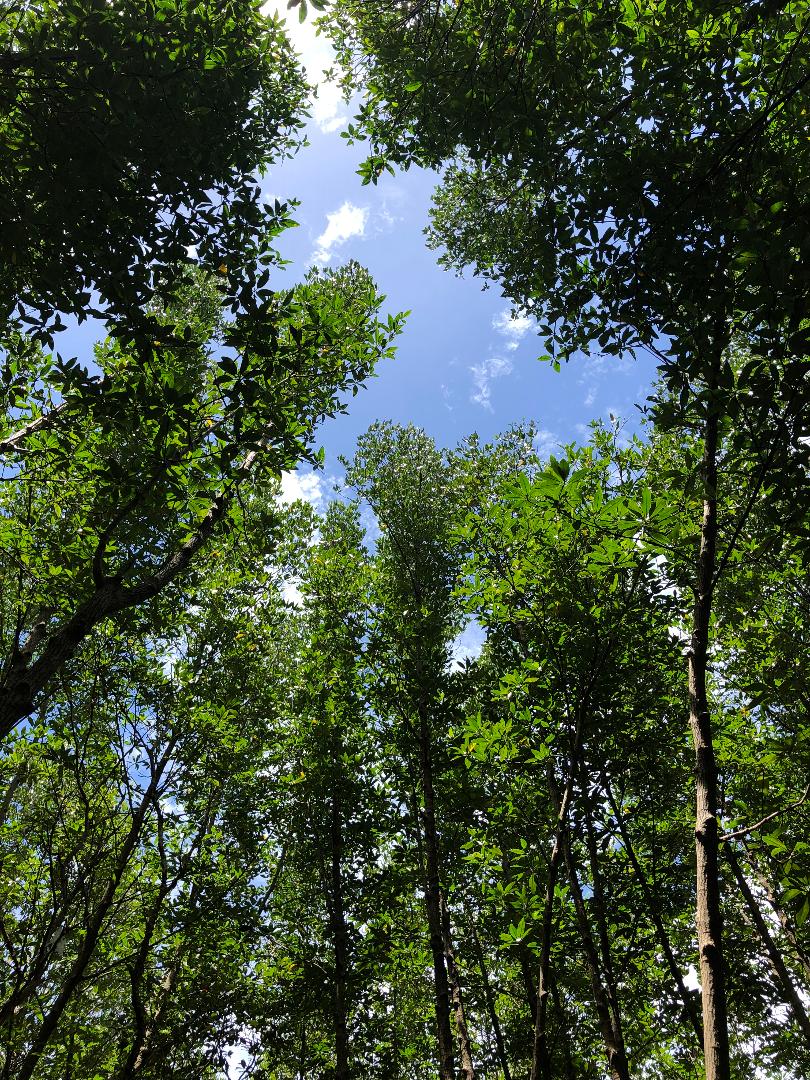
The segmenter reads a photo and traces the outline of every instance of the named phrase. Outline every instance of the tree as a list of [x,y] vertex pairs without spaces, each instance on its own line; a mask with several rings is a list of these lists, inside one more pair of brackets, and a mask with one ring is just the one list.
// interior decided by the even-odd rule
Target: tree
[[377,614],[370,648],[381,663],[376,696],[382,709],[397,716],[411,744],[400,750],[411,777],[411,791],[403,795],[414,803],[412,814],[419,854],[433,968],[439,1073],[442,1080],[453,1080],[455,1072],[451,1017],[455,1023],[461,1071],[466,1080],[476,1080],[471,1038],[464,1005],[449,902],[446,858],[441,808],[439,755],[447,722],[445,696],[442,687],[455,622],[451,591],[456,570],[447,532],[455,512],[453,485],[442,456],[423,431],[378,423],[359,440],[356,456],[347,464],[347,481],[372,508],[382,531],[377,553],[374,597]]
[[341,394],[361,383],[388,348],[400,320],[377,321],[380,300],[367,274],[354,264],[339,271],[313,272],[303,284],[285,294],[261,291],[262,314],[223,322],[212,281],[196,272],[187,281],[182,303],[159,312],[159,321],[172,344],[153,343],[146,352],[131,341],[109,340],[95,352],[103,373],[93,377],[76,365],[60,375],[39,352],[20,342],[18,371],[30,394],[22,416],[6,416],[7,434],[0,447],[7,459],[2,544],[4,549],[3,654],[0,688],[0,732],[7,733],[31,711],[42,689],[100,622],[147,602],[183,573],[215,534],[240,518],[239,491],[260,476],[276,475],[306,455],[314,427],[323,416],[342,408]]
[[307,97],[302,72],[278,20],[263,14],[256,0],[165,0],[144,2],[87,0],[10,2],[0,12],[0,322],[5,326],[16,308],[34,328],[60,328],[57,312],[101,314],[120,325],[144,327],[145,308],[156,291],[170,292],[194,248],[203,267],[220,274],[223,295],[232,304],[256,276],[256,260],[274,261],[271,244],[280,208],[262,207],[257,172],[293,151]]
[[[351,134],[372,141],[364,176],[374,180],[389,163],[447,166],[435,206],[430,234],[451,267],[469,266],[500,283],[515,304],[536,314],[555,364],[595,345],[609,354],[643,346],[658,353],[671,395],[668,412],[683,420],[685,408],[696,402],[703,431],[701,539],[692,585],[695,597],[688,679],[696,771],[697,921],[702,980],[707,1078],[725,1080],[730,1076],[719,879],[717,770],[706,684],[712,602],[717,573],[717,498],[723,417],[736,414],[739,393],[753,394],[766,412],[780,394],[788,419],[805,430],[808,286],[801,250],[805,242],[810,160],[798,134],[809,93],[806,72],[806,5],[604,4],[598,11],[582,4],[437,0],[400,6],[343,0],[329,19],[347,72],[362,74],[368,94]],[[728,348],[733,332],[743,333],[759,363],[736,370]],[[782,466],[790,466],[795,439],[767,453],[769,476],[778,484]]]

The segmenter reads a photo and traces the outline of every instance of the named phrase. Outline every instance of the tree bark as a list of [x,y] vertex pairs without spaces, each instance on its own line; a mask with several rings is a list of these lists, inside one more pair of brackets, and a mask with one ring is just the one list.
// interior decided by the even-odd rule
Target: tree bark
[[730,1057],[724,965],[722,946],[722,917],[718,860],[719,836],[717,813],[717,774],[706,685],[709,632],[716,561],[717,528],[717,463],[719,432],[717,409],[711,396],[716,387],[713,380],[710,384],[704,433],[703,470],[703,512],[696,577],[691,646],[688,652],[689,719],[695,753],[696,812],[696,883],[697,903],[696,920],[701,980],[706,1080],[730,1080]]

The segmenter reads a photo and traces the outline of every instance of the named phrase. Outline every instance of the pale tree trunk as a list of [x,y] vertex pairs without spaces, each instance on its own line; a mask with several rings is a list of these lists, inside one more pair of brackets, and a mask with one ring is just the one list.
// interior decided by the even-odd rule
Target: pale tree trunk
[[703,462],[703,512],[696,577],[691,647],[688,651],[689,718],[695,753],[696,811],[696,920],[701,982],[706,1080],[730,1080],[730,1058],[722,935],[722,918],[718,858],[719,848],[717,776],[707,692],[707,662],[716,558],[717,528],[717,466],[719,427],[716,405],[710,398],[716,387],[713,380],[709,386],[708,414],[705,422]]
[[463,1080],[475,1080],[476,1076],[472,1055],[471,1045],[463,1001],[461,982],[453,944],[449,910],[445,896],[440,891],[440,897],[443,938],[448,979],[459,1050],[459,1056]]

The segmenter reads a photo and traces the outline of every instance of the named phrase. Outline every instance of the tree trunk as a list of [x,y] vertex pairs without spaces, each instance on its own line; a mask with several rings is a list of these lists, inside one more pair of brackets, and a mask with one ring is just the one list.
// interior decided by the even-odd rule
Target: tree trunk
[[567,820],[583,744],[584,722],[584,708],[581,702],[578,711],[568,767],[568,778],[561,800],[558,796],[551,764],[548,773],[548,785],[556,815],[554,840],[548,868],[542,928],[540,967],[536,1005],[532,1015],[535,1023],[531,1073],[531,1080],[552,1080],[551,1063],[548,1047],[547,1022],[550,987],[550,963],[553,928],[553,909],[554,895],[562,853],[563,833],[567,826]]
[[151,780],[136,811],[115,863],[112,876],[87,926],[76,957],[58,994],[45,1015],[27,1053],[15,1075],[15,1080],[30,1080],[37,1067],[42,1054],[56,1030],[62,1015],[76,989],[83,980],[95,951],[103,924],[115,900],[118,888],[141,832],[147,813],[157,794],[162,776],[177,740],[172,738],[157,765]]
[[535,1028],[531,1074],[531,1080],[552,1080],[551,1063],[548,1047],[547,1018],[550,989],[550,960],[553,930],[553,909],[555,888],[562,854],[561,831],[562,824],[558,817],[547,876],[541,932],[541,954],[536,1003],[534,1011]]
[[[585,834],[589,857],[593,893],[591,905],[594,911],[596,920],[602,971],[606,994],[613,1021],[614,1032],[618,1032],[621,1038],[621,1018],[613,966],[607,922],[605,896],[590,806],[585,796]],[[587,787],[583,783],[583,791]]]
[[[696,814],[696,881],[697,903],[696,919],[701,979],[706,1080],[730,1080],[729,1040],[722,940],[722,919],[718,859],[719,841],[717,813],[717,770],[713,747],[706,681],[710,621],[716,562],[717,520],[717,463],[719,428],[716,407],[710,396],[704,434],[703,471],[703,513],[696,579],[691,646],[688,653],[689,718],[695,752]],[[709,383],[709,395],[715,388],[714,382]]]
[[[13,657],[0,681],[0,739],[9,734],[18,723],[33,711],[35,698],[66,662],[72,658],[85,638],[103,621],[153,598],[188,568],[193,559],[209,540],[229,509],[236,480],[249,474],[259,452],[253,449],[240,463],[229,485],[212,500],[207,512],[191,535],[164,559],[163,563],[149,576],[136,585],[124,586],[118,578],[106,578],[96,581],[95,591],[75,609],[73,615],[61,626],[50,631],[46,622],[37,627],[37,644],[44,642],[40,655],[34,660],[23,650]],[[268,440],[262,439],[259,444],[264,446]]]
[[[605,1047],[609,1070],[612,1080],[631,1080],[622,1033],[618,1004],[614,1001],[613,1008],[605,987],[598,953],[593,938],[571,846],[570,830],[567,825],[567,814],[562,816],[563,804],[553,773],[550,769],[547,777],[550,800],[558,814],[560,845],[567,870],[571,898],[574,904],[579,934],[590,979],[594,1002]],[[573,768],[572,777],[576,775],[577,769]]]
[[565,1080],[577,1080],[570,1048],[570,1031],[556,980],[551,980],[551,987],[552,996],[559,1022],[559,1029],[558,1034],[561,1038],[564,1069],[565,1069]]
[[810,981],[810,958],[798,940],[788,915],[779,901],[768,879],[760,867],[755,855],[749,848],[745,847],[745,853],[755,877],[780,923],[783,932],[795,954],[795,958],[804,971],[806,978]]
[[331,920],[335,962],[333,1015],[335,1044],[335,1080],[346,1080],[350,1077],[347,1013],[348,934],[344,908],[342,867],[343,849],[343,827],[339,785],[339,777],[335,777],[331,805],[331,889],[332,893]]
[[419,710],[420,732],[420,766],[423,801],[423,823],[425,854],[425,877],[424,888],[434,976],[434,992],[440,1080],[455,1080],[455,1067],[450,1019],[450,995],[444,945],[439,860],[435,813],[435,801],[433,783],[431,744],[426,705],[420,701]]
[[614,798],[609,782],[606,779],[605,784],[607,796],[615,817],[626,855],[642,888],[647,908],[674,983],[684,1008],[684,1014],[689,1020],[695,1033],[699,1047],[703,1046],[703,1030],[693,999],[684,983],[682,975],[648,881],[636,855],[621,812]]
[[440,898],[443,938],[448,979],[458,1042],[462,1076],[466,1080],[475,1080],[476,1075],[472,1057],[472,1053],[463,1000],[460,977],[453,945],[449,909],[444,895],[440,890]]
[[796,1021],[810,1046],[810,1020],[778,947],[772,937],[755,898],[752,893],[735,853],[728,843],[724,849],[726,859],[733,872],[751,918],[764,946],[775,975],[793,1012]]
[[470,923],[472,940],[481,977],[486,1008],[492,1027],[499,1062],[505,1080],[512,1080],[502,1031],[496,1008],[482,946],[473,918]]
[[594,1001],[605,1047],[609,1070],[612,1080],[631,1080],[617,1003],[612,1003],[605,987],[598,954],[591,931],[586,908],[571,848],[569,833],[566,829],[562,836],[563,853],[567,869],[571,895],[575,908],[580,938],[586,963],[589,973]]

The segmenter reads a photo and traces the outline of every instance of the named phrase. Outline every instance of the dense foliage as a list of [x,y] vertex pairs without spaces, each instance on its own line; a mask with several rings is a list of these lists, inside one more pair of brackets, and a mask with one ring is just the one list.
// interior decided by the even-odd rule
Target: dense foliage
[[[472,265],[539,318],[556,360],[586,349],[654,348],[662,365],[641,438],[595,424],[588,440],[542,455],[531,424],[443,449],[421,430],[380,421],[359,439],[338,498],[319,508],[283,500],[280,476],[304,460],[316,465],[315,432],[391,353],[402,317],[380,315],[383,299],[361,266],[311,272],[285,292],[270,283],[276,238],[291,223],[286,205],[261,206],[257,171],[293,150],[306,98],[301,71],[279,24],[251,0],[74,0],[63,2],[0,3],[0,225],[3,400],[0,447],[0,1080],[327,1080],[688,1080],[800,1080],[810,1074],[810,694],[807,310],[807,4],[337,0],[327,17],[346,71],[362,77],[365,97],[351,135],[371,139],[368,179],[395,163],[444,166],[430,234],[452,267]],[[52,348],[62,316],[101,312],[108,325],[92,356],[65,362]]]
[[227,267],[234,301],[255,269],[256,258],[271,259],[272,218],[263,207],[255,173],[294,149],[306,100],[302,71],[278,22],[262,14],[257,0],[9,0],[0,10],[0,317],[5,321],[17,307],[29,324],[60,325],[59,312],[84,316],[95,307],[131,326],[155,290],[168,290],[191,245],[207,268]]
[[[537,456],[531,429],[509,431],[492,447],[471,440],[444,454],[420,431],[379,425],[364,436],[346,475],[381,531],[370,546],[361,501],[337,501],[320,517],[304,504],[283,507],[258,477],[245,487],[239,525],[216,541],[187,576],[141,607],[137,618],[94,628],[50,682],[37,714],[8,740],[3,764],[4,950],[3,1054],[8,1077],[220,1076],[231,1053],[231,1075],[377,1077],[524,1076],[535,1058],[541,1077],[623,1075],[698,1076],[702,1058],[692,919],[695,892],[683,651],[695,539],[687,523],[698,496],[684,448],[669,435],[626,444],[617,433],[595,428],[591,442],[548,462]],[[806,1000],[810,882],[806,793],[805,580],[793,539],[774,534],[762,494],[735,537],[718,584],[709,688],[719,758],[726,946],[733,1076],[802,1077],[810,1065]],[[462,657],[458,632],[473,621],[484,645]],[[743,459],[728,462],[740,490],[748,483]]]

